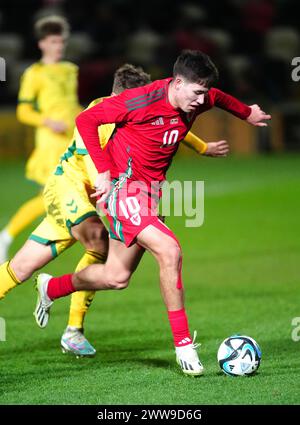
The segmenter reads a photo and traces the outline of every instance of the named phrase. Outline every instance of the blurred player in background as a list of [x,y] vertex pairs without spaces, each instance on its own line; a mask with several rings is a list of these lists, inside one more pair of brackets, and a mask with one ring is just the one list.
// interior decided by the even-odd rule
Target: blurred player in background
[[[70,140],[74,126],[75,117],[81,110],[78,100],[77,93],[78,69],[76,65],[62,60],[66,43],[69,35],[69,25],[63,17],[57,16],[48,16],[37,21],[35,25],[35,34],[41,54],[41,59],[29,67],[22,76],[18,98],[17,115],[18,120],[25,124],[35,127],[35,147],[26,165],[26,178],[35,182],[40,186],[44,186],[49,175],[58,163],[60,156],[65,150]],[[16,236],[38,217],[45,213],[42,195],[42,193],[24,203],[0,233],[0,264],[7,260],[9,247]]]
[[[76,242],[80,241],[86,250],[75,271],[81,270],[91,264],[105,262],[107,256],[108,242],[108,234],[96,211],[95,202],[90,196],[94,189],[94,185],[97,175],[97,171],[76,128],[72,140],[63,156],[55,171],[48,179],[43,195],[47,213],[46,217],[33,232],[28,240],[11,261],[0,266],[0,298],[4,298],[7,292],[26,280],[37,270],[46,264]],[[77,356],[92,356],[97,352],[84,335],[83,328],[85,315],[94,297],[95,291],[78,291],[72,295],[68,325],[61,339],[61,344],[63,351],[72,353]],[[126,89],[141,86],[150,83],[150,76],[140,68],[127,64],[118,69],[115,74],[112,91],[112,96],[119,94]],[[228,144],[224,141],[206,143],[190,132],[186,135],[186,144],[201,154],[217,157],[224,156],[228,153]],[[99,142],[103,149],[115,130],[115,124],[108,124],[98,127]],[[89,108],[102,102],[104,98],[99,98],[90,103]]]
[[[256,126],[263,126],[267,125],[264,121],[272,118],[256,105],[248,106],[212,86],[218,75],[218,71],[208,56],[198,51],[185,51],[178,58],[174,66],[173,78],[155,81],[147,86],[127,90],[119,95],[105,100],[80,114],[76,120],[78,130],[99,173],[96,182],[96,195],[110,223],[110,235],[108,257],[104,265],[94,264],[77,273],[54,278],[47,274],[40,274],[37,280],[38,300],[35,312],[36,321],[42,328],[47,324],[52,303],[56,299],[79,290],[119,290],[127,287],[131,276],[137,267],[145,249],[153,255],[159,264],[161,294],[166,307],[174,342],[177,362],[184,374],[197,376],[203,374],[203,367],[198,356],[195,338],[191,338],[184,303],[184,292],[181,275],[182,259],[181,246],[173,233],[160,219],[152,199],[159,199],[161,192],[160,188],[180,142],[184,139],[198,115],[210,109],[215,105]],[[114,136],[103,151],[99,146],[98,126],[112,122],[118,124]]]

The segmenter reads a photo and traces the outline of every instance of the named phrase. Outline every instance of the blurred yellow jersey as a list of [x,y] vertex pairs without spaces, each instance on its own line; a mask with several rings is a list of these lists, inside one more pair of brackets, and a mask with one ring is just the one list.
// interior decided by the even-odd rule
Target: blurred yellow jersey
[[[93,187],[95,181],[98,174],[97,170],[90,156],[80,135],[76,127],[75,128],[74,133],[74,137],[76,154],[81,156],[84,155],[83,160],[84,164],[81,166],[88,177],[91,187]],[[115,129],[115,124],[106,124],[98,127],[99,144],[101,147],[103,150],[111,137]],[[106,98],[104,97],[93,100],[89,105],[87,109],[88,109],[101,102]]]
[[[35,148],[26,166],[26,177],[39,183],[44,186],[49,174],[53,171],[61,155],[65,150],[68,145],[74,126],[75,117],[80,112],[81,108],[78,101],[77,91],[78,79],[78,67],[70,62],[61,62],[53,64],[45,64],[38,62],[28,68],[22,76],[18,99],[17,116],[19,120],[25,124],[36,126]],[[65,133],[56,133],[42,124],[45,118],[64,122],[68,128]]]

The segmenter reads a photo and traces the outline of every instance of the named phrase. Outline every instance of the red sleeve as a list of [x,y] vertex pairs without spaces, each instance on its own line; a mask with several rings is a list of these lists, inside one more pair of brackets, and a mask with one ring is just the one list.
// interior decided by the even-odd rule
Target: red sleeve
[[136,112],[128,110],[126,104],[126,100],[132,98],[131,90],[127,90],[117,96],[115,96],[106,99],[102,102],[84,111],[77,116],[76,121],[76,126],[91,157],[99,173],[101,173],[110,169],[110,162],[109,155],[106,149],[104,150],[101,149],[99,143],[98,127],[103,124],[112,123],[119,123],[125,121],[131,120],[135,118]]
[[214,105],[231,113],[241,119],[245,119],[249,116],[251,112],[251,108],[234,97],[215,88],[210,88],[209,94]]

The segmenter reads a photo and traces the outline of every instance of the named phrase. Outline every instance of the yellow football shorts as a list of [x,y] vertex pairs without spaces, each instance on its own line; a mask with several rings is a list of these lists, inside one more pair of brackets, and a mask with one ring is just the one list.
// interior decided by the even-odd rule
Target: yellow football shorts
[[73,176],[73,178],[58,167],[58,174],[51,175],[47,182],[43,193],[46,212],[46,216],[40,224],[33,232],[29,238],[42,244],[51,246],[53,257],[57,256],[76,241],[72,235],[72,227],[80,223],[88,217],[97,215],[96,209],[92,202],[90,195],[93,191],[79,174]]

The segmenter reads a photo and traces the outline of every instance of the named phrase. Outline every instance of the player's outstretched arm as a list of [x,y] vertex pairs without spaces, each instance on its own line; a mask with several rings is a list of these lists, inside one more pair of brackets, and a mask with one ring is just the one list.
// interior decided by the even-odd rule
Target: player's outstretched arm
[[262,112],[261,108],[256,104],[250,106],[251,112],[249,116],[247,117],[246,121],[250,124],[256,126],[263,127],[269,125],[264,121],[272,119],[271,118],[271,114],[266,114],[263,110]]
[[256,126],[267,126],[266,120],[271,120],[271,115],[267,114],[261,110],[260,106],[256,104],[249,106],[240,101],[234,97],[216,88],[212,88],[209,93],[210,93],[211,100],[214,105],[223,109],[231,113],[241,119],[246,120],[250,124]]

